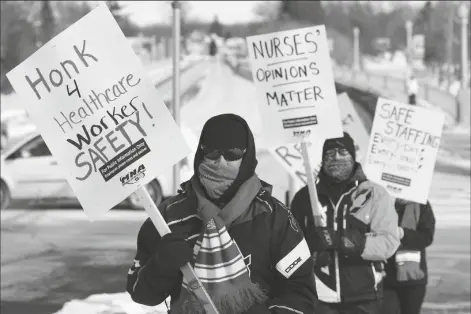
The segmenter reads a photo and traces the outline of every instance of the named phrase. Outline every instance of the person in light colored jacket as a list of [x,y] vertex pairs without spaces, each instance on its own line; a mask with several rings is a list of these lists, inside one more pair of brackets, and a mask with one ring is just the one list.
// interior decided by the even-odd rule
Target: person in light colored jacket
[[291,207],[294,217],[299,221],[311,251],[316,258],[314,271],[317,296],[316,314],[360,314],[379,314],[381,310],[381,301],[383,293],[384,262],[395,253],[400,244],[398,228],[398,218],[394,205],[394,200],[383,187],[368,180],[359,163],[355,162],[355,144],[347,132],[343,137],[326,141],[323,148],[323,162],[318,176],[317,191],[321,210],[327,226],[320,227],[314,225],[308,186],[303,187],[294,197]]

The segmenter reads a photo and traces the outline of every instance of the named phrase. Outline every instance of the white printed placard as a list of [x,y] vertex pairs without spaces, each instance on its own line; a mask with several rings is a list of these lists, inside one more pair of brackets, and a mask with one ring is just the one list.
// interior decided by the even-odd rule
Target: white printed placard
[[159,174],[187,156],[190,150],[182,134],[148,76],[144,68],[107,7],[102,4],[51,40],[7,75],[14,89],[23,100],[26,109],[38,129],[83,208],[91,219],[95,219],[155,178]]
[[[369,140],[369,136],[364,125],[354,107],[347,93],[341,93],[338,97],[341,119],[344,131],[349,133],[354,140],[356,151],[356,161],[363,162],[365,156],[368,148]],[[291,175],[295,178],[297,186],[302,186],[307,184],[307,178],[300,143],[280,145],[274,148],[268,150],[274,157],[285,169]],[[322,152],[324,140],[316,139],[314,136],[307,144],[311,164],[313,168],[317,167],[322,161]]]
[[288,143],[295,143],[315,135],[326,139],[342,137],[342,129],[332,68],[325,26],[321,25],[305,28],[247,37],[248,51],[252,69],[253,80],[256,86],[258,105],[263,121],[264,137],[267,147],[274,147]]
[[365,172],[369,179],[385,187],[392,196],[424,204],[427,200],[432,179],[444,121],[444,115],[440,112],[428,109],[379,98],[377,104],[365,164]]
[[356,154],[356,160],[363,164],[365,158],[369,143],[369,135],[367,130],[357,111],[354,107],[352,102],[347,93],[343,93],[338,96],[338,100],[343,130],[349,134],[353,139],[355,144]]

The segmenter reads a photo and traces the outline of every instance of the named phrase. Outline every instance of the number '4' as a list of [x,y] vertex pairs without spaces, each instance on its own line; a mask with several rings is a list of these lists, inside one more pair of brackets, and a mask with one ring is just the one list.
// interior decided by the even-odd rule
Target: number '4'
[[76,80],[74,80],[75,88],[75,89],[71,91],[70,92],[68,84],[67,86],[67,91],[69,96],[70,96],[75,92],[79,93],[78,94],[78,97],[81,98],[81,95],[79,89],[77,85]]

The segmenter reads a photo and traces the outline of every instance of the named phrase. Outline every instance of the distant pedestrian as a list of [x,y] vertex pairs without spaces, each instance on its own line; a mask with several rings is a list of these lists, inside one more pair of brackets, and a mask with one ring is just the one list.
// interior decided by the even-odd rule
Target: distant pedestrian
[[381,313],[386,314],[420,314],[421,307],[426,293],[427,277],[426,248],[432,244],[435,231],[435,219],[430,202],[424,205],[401,199],[396,199],[395,206],[399,219],[399,234],[401,238],[401,244],[395,255],[387,261],[386,268],[385,286],[383,304]]
[[415,76],[412,73],[412,76],[411,74],[407,83],[408,96],[409,98],[408,103],[411,105],[416,105],[416,99],[419,87],[418,82]]

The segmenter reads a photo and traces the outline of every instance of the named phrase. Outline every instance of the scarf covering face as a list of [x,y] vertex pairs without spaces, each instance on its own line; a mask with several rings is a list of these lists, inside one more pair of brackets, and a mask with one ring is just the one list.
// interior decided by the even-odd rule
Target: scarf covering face
[[198,168],[199,172],[199,179],[210,199],[215,200],[220,198],[226,190],[230,187],[237,177],[242,160],[230,161],[226,161],[225,159],[221,158],[217,160],[212,160],[204,157],[203,161]]
[[242,148],[247,150],[241,162],[237,176],[231,184],[217,200],[218,203],[227,204],[234,196],[242,184],[254,175],[257,164],[255,143],[253,135],[246,121],[240,116],[233,114],[223,114],[213,117],[208,120],[203,127],[194,160],[194,172],[198,178],[200,166],[204,159],[204,153],[201,148],[201,145],[205,145],[215,149],[221,149]]
[[[225,207],[221,209],[208,200],[199,184],[198,180],[194,175],[187,188],[193,190],[197,198],[197,214],[202,219],[204,228],[197,241],[194,248],[194,271],[203,284],[215,305],[222,314],[241,314],[257,303],[263,303],[267,298],[265,292],[256,284],[252,283],[247,266],[245,265],[244,258],[236,242],[232,239],[227,230],[233,222],[245,212],[262,187],[259,178],[255,175],[241,185],[237,193]],[[172,307],[172,313],[204,314],[204,309],[188,286],[188,282],[184,278],[179,300]]]

